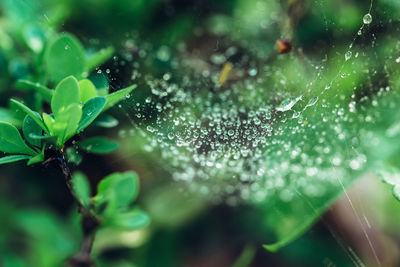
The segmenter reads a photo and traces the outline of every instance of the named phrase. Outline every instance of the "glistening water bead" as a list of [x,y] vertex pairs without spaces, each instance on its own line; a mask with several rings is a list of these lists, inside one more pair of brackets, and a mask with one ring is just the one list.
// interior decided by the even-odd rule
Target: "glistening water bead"
[[366,13],[368,14],[364,15],[363,19],[363,23],[366,24],[370,24],[372,21],[372,17],[370,13]]
[[302,96],[298,96],[300,97],[290,97],[283,100],[280,104],[280,105],[276,107],[276,110],[282,112],[290,110],[298,101],[302,99]]
[[347,61],[352,57],[352,53],[350,50],[346,52],[345,55],[345,60]]

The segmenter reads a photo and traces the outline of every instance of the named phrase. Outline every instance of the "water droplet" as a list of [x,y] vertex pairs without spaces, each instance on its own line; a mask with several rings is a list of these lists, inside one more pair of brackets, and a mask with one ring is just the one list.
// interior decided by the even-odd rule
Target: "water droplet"
[[363,23],[366,24],[370,24],[372,21],[372,17],[370,13],[367,13],[363,18]]
[[306,107],[313,106],[317,102],[319,98],[318,97],[314,97],[310,99],[306,106]]
[[292,117],[293,118],[297,118],[302,114],[298,111],[294,111]]
[[362,36],[362,30],[360,30],[362,29],[358,30],[357,34],[360,36],[361,34]]
[[150,132],[151,132],[151,133],[155,131],[155,129],[153,127],[149,126],[148,125],[146,129]]
[[325,90],[331,89],[329,88],[332,86],[332,82],[328,83],[325,87]]
[[175,136],[173,132],[169,132],[171,133],[168,133],[168,139],[172,140],[172,138],[173,140]]
[[277,111],[281,111],[282,112],[290,110],[298,101],[302,99],[302,96],[298,96],[300,97],[291,97],[287,98],[281,102],[279,106],[277,107],[276,108]]
[[352,57],[352,53],[350,50],[346,52],[345,55],[345,60],[347,61]]
[[170,73],[166,73],[163,75],[163,79],[166,81],[167,81],[171,78],[171,74]]
[[253,68],[254,69],[250,69],[248,72],[250,76],[254,76],[257,75],[257,69]]
[[159,59],[161,61],[165,62],[169,61],[171,56],[171,52],[169,48],[170,47],[164,46],[162,46],[158,49],[157,54],[157,59]]
[[234,134],[234,130],[230,129],[229,131],[228,129],[228,134],[229,136],[233,136]]

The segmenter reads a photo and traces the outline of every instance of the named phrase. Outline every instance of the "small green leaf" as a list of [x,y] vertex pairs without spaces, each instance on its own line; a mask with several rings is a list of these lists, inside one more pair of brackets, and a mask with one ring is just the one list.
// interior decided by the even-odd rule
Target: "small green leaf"
[[4,108],[0,108],[0,121],[7,122],[14,125],[18,127],[21,125],[21,121],[17,118],[14,115],[11,111]]
[[114,53],[115,52],[113,47],[109,47],[102,49],[96,53],[88,57],[86,61],[86,71],[90,72],[91,71],[95,69],[97,67],[101,65],[111,58],[111,57]]
[[117,126],[119,122],[118,121],[118,120],[111,116],[103,113],[98,116],[93,123],[94,125],[105,128],[111,128]]
[[50,133],[49,132],[47,128],[43,122],[42,118],[40,117],[39,113],[36,112],[31,110],[31,109],[20,102],[16,100],[12,99],[10,101],[15,104],[20,108],[36,122],[46,133]]
[[120,207],[128,205],[132,202],[134,201],[138,194],[139,182],[139,180],[136,173],[132,172],[126,172],[120,175],[122,176],[115,182],[113,190],[114,190],[116,195],[115,195],[118,208],[119,207]]
[[122,228],[125,230],[134,230],[145,227],[146,226],[150,223],[150,219],[148,215],[144,212],[139,210],[135,210],[123,213],[118,213],[114,215],[107,220],[105,222],[106,225],[114,227]]
[[32,155],[36,155],[37,153],[32,149],[26,145],[17,129],[17,128],[10,124],[5,122],[0,122],[0,151],[7,153],[16,153]]
[[41,145],[41,141],[38,139],[32,138],[30,134],[35,135],[41,136],[43,131],[41,127],[28,115],[27,114],[24,120],[22,128],[25,140],[32,145],[39,147]]
[[68,162],[73,164],[78,165],[82,162],[82,157],[74,147],[68,147],[66,150],[66,154]]
[[30,159],[27,163],[28,166],[38,163],[43,162],[44,160],[44,153],[45,147],[43,147],[41,153],[38,154]]
[[96,88],[91,81],[87,79],[84,79],[79,81],[80,97],[80,101],[83,103],[87,102],[88,100],[97,96],[97,92]]
[[90,190],[90,186],[88,181],[84,174],[83,174],[79,172],[73,174],[72,181],[73,189],[76,196],[79,200],[82,205],[86,207],[90,204],[90,194],[91,196]]
[[53,94],[53,90],[50,89],[41,84],[37,83],[27,80],[19,80],[15,83],[15,87],[19,89],[26,90],[32,90],[37,92],[41,94],[44,98],[46,100],[50,102]]
[[61,81],[56,87],[51,102],[51,108],[53,113],[56,120],[59,113],[66,109],[66,108],[72,104],[80,104],[79,92],[79,88],[78,81],[73,76],[69,76]]
[[53,117],[48,114],[44,113],[42,115],[44,123],[48,130],[50,135],[54,136],[54,125],[55,121]]
[[111,153],[118,149],[119,148],[119,144],[115,141],[102,137],[93,137],[88,139],[87,139],[79,143],[79,147],[89,153],[98,154],[106,154]]
[[110,94],[106,96],[107,100],[107,103],[103,110],[105,110],[113,106],[119,102],[129,94],[132,90],[136,88],[136,85],[132,85],[126,88],[122,89],[121,89]]
[[102,111],[107,101],[106,98],[102,97],[94,97],[87,101],[84,105],[82,111],[82,117],[79,123],[78,131],[81,131],[91,124]]
[[101,180],[98,186],[98,192],[96,198],[100,204],[106,201],[111,203],[115,208],[117,208],[129,205],[130,203],[134,201],[138,194],[139,188],[139,180],[135,172],[127,172],[123,173],[114,173]]
[[46,71],[50,78],[54,82],[58,82],[71,74],[79,78],[84,71],[86,63],[84,50],[80,42],[76,38],[68,34],[64,34],[59,36],[48,45],[45,52],[44,59]]
[[57,146],[60,147],[70,138],[77,133],[78,125],[82,115],[82,109],[80,105],[75,103],[68,106],[67,108],[62,110],[55,119],[55,120],[52,126],[53,128],[53,135],[57,136]]
[[23,160],[27,160],[33,157],[29,156],[30,155],[9,155],[11,156],[7,156],[0,158],[0,165],[19,161]]

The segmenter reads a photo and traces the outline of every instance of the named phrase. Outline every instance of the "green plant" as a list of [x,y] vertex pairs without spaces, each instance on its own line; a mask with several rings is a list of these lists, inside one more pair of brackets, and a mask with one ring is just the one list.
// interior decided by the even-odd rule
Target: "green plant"
[[[97,194],[92,196],[89,183],[85,175],[79,172],[72,174],[70,168],[70,163],[77,163],[81,160],[68,155],[74,154],[74,150],[81,149],[89,153],[102,154],[110,153],[118,149],[118,142],[99,136],[73,142],[68,142],[74,137],[78,135],[97,120],[98,125],[109,127],[116,126],[115,119],[108,116],[99,117],[106,111],[128,95],[134,89],[135,85],[110,93],[106,90],[98,90],[89,79],[84,78],[88,72],[109,58],[113,50],[109,48],[87,59],[81,45],[73,36],[64,34],[55,38],[43,52],[45,69],[44,74],[37,74],[36,79],[44,80],[47,85],[57,83],[54,89],[49,89],[44,85],[28,80],[19,80],[16,85],[19,89],[35,92],[39,110],[33,110],[20,100],[10,99],[10,110],[3,110],[0,119],[0,151],[7,154],[0,158],[0,164],[26,160],[28,165],[37,164],[47,165],[54,164],[62,171],[69,190],[76,201],[80,213],[83,238],[81,251],[69,260],[72,266],[89,266],[93,264],[90,254],[96,230],[102,227],[115,227],[131,230],[145,227],[149,222],[149,218],[146,213],[131,205],[138,193],[139,184],[137,175],[133,172],[114,173],[104,178],[98,185]],[[40,107],[50,104],[50,113],[41,112]]]

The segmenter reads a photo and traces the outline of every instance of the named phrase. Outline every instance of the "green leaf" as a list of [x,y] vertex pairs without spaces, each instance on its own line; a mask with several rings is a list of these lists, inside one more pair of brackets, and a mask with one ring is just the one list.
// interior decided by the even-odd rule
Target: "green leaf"
[[17,129],[17,128],[10,124],[5,122],[0,122],[0,151],[7,153],[16,153],[32,155],[36,155],[37,153],[32,149],[26,145]]
[[58,82],[70,75],[78,77],[84,72],[86,63],[85,60],[85,55],[83,47],[77,39],[71,35],[67,34],[64,34],[59,36],[48,45],[45,52],[44,59],[46,71],[50,78],[54,82]]
[[87,102],[88,100],[97,96],[97,92],[96,88],[93,83],[89,80],[88,79],[84,79],[79,81],[80,97],[80,101],[83,103]]
[[112,93],[107,95],[106,97],[107,99],[107,103],[103,110],[105,110],[115,105],[116,104],[128,95],[132,90],[136,88],[136,85],[132,85],[126,88],[122,89],[121,89]]
[[111,116],[103,113],[98,116],[93,123],[95,125],[101,127],[107,128],[111,128],[117,126],[119,122],[118,121],[118,120]]
[[50,142],[52,140],[56,140],[55,137],[56,136],[42,135],[36,135],[32,133],[28,135],[30,136],[29,137],[33,139],[40,140],[47,140],[47,142]]
[[134,201],[138,194],[139,184],[139,180],[135,172],[126,172],[124,173],[114,173],[101,180],[98,186],[98,192],[96,196],[97,203],[102,203],[106,201],[110,203],[113,207],[117,208],[129,205],[130,203]]
[[44,123],[48,130],[48,133],[52,136],[54,136],[54,125],[55,121],[53,117],[48,114],[44,113],[42,115]]
[[81,131],[91,124],[102,111],[107,101],[106,98],[102,97],[94,97],[87,101],[84,105],[82,111],[82,117],[79,123],[78,131]]
[[72,164],[79,165],[82,161],[82,157],[74,147],[68,147],[65,152],[66,152],[67,159],[69,163],[74,163]]
[[4,108],[0,108],[0,121],[7,122],[14,125],[18,127],[21,125],[21,121],[17,118],[14,115],[11,111]]
[[43,131],[41,127],[28,115],[27,114],[24,120],[22,128],[25,140],[32,145],[39,147],[41,145],[41,141],[38,139],[32,138],[31,135],[34,135],[41,136]]
[[97,67],[101,65],[111,58],[115,51],[113,47],[109,47],[102,49],[96,53],[87,58],[86,63],[86,71],[90,72],[91,71],[95,69]]
[[11,156],[7,156],[0,158],[0,165],[19,161],[23,160],[27,160],[33,157],[29,156],[30,155],[9,155]]
[[86,177],[83,173],[78,172],[73,174],[72,181],[73,189],[76,196],[79,200],[82,205],[86,207],[90,204],[90,196],[91,194],[90,189],[90,185]]
[[80,104],[79,91],[79,85],[77,80],[73,76],[69,76],[61,81],[56,87],[54,94],[51,101],[51,108],[55,118],[57,120],[58,114],[64,110],[72,104]]
[[75,103],[70,105],[65,109],[62,110],[55,119],[53,125],[52,124],[53,130],[53,135],[57,136],[57,146],[60,147],[70,138],[77,133],[78,126],[82,115],[82,109],[80,105]]
[[16,88],[28,91],[30,90],[38,92],[45,100],[50,102],[54,91],[38,83],[33,82],[28,80],[18,80],[15,84],[15,86]]
[[148,215],[144,212],[139,210],[135,210],[123,213],[118,213],[114,215],[107,220],[106,219],[105,224],[109,226],[121,228],[125,230],[134,230],[142,228],[146,226],[150,223],[150,219]]
[[98,154],[106,154],[111,153],[118,149],[119,145],[116,141],[112,140],[102,137],[93,137],[88,139],[87,139],[79,143],[79,147],[89,153]]
[[27,163],[28,167],[29,166],[33,164],[39,163],[44,161],[44,157],[45,157],[44,155],[45,147],[43,147],[41,153],[38,154],[30,159]]
[[15,104],[20,108],[36,122],[46,133],[49,133],[49,131],[43,122],[42,118],[40,117],[39,113],[36,112],[31,110],[31,109],[20,102],[16,100],[12,99],[10,101]]

